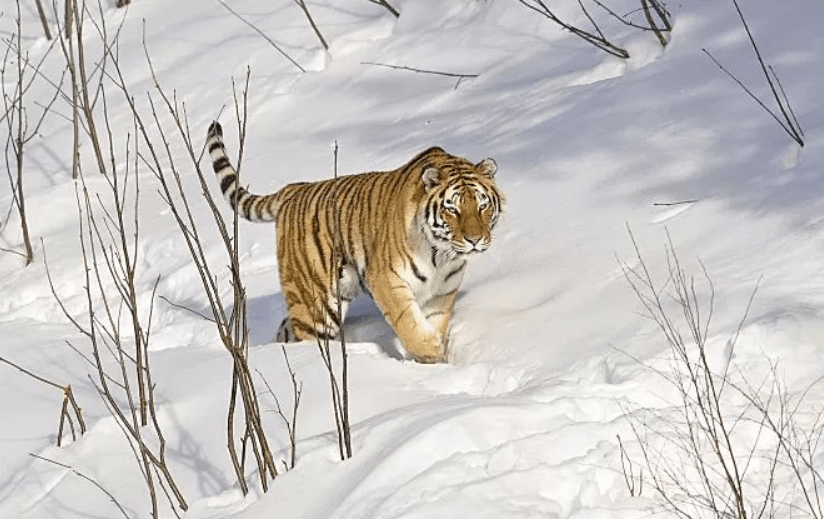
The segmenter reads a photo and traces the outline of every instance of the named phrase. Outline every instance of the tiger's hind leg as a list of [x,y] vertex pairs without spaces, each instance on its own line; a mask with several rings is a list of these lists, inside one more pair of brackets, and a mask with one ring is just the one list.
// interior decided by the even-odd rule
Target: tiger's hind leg
[[302,290],[284,290],[290,315],[282,320],[276,336],[277,342],[292,342],[308,340],[332,340],[339,337],[341,327],[351,301],[358,294],[360,285],[355,268],[344,264],[339,270],[339,276],[336,286],[325,286],[311,285],[311,289],[307,289],[307,283],[313,283],[311,279],[302,284]]

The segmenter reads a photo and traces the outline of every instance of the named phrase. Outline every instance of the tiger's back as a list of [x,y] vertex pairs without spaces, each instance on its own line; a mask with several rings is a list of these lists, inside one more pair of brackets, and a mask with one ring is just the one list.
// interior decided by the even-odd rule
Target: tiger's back
[[219,125],[212,123],[207,143],[223,194],[245,219],[277,222],[277,256],[282,288],[289,312],[278,334],[279,340],[331,339],[337,336],[349,303],[362,290],[369,292],[409,353],[419,361],[434,362],[444,359],[450,319],[468,255],[487,249],[504,200],[493,179],[496,166],[489,158],[476,165],[435,147],[422,152],[401,168],[392,171],[364,173],[315,182],[289,184],[277,192],[266,196],[253,195],[241,187],[225,152]]

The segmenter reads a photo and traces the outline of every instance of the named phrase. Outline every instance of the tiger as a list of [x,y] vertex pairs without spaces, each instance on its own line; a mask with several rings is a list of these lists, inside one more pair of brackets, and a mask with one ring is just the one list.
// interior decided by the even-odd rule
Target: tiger
[[423,151],[398,169],[342,176],[314,182],[294,182],[268,195],[254,195],[239,184],[238,175],[226,152],[221,125],[216,121],[209,126],[206,144],[222,194],[239,216],[253,222],[276,222],[278,271],[288,313],[277,331],[277,342],[336,340],[351,301],[362,292],[370,295],[412,359],[422,363],[446,362],[450,322],[468,258],[489,249],[492,233],[504,208],[505,198],[494,180],[498,164],[489,157],[475,164],[435,146]]

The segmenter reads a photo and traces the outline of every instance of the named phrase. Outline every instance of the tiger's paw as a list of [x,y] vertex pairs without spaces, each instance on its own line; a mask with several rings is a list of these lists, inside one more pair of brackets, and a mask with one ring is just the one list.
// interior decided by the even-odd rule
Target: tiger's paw
[[445,362],[446,358],[445,353],[445,342],[437,331],[428,334],[416,343],[415,346],[406,348],[412,357],[419,363],[431,364]]
[[425,364],[433,364],[442,363],[446,361],[446,357],[442,353],[437,355],[433,355],[415,356],[415,360],[420,363]]

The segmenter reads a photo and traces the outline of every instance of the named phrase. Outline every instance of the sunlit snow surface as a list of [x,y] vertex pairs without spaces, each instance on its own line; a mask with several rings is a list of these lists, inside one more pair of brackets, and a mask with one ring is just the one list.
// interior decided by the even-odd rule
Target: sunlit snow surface
[[[159,275],[150,349],[159,415],[167,438],[169,465],[191,507],[186,518],[338,517],[343,518],[637,518],[663,515],[651,490],[631,498],[623,479],[617,437],[631,439],[626,409],[665,409],[677,403],[675,391],[654,371],[667,365],[667,347],[628,286],[618,262],[638,265],[627,228],[631,228],[653,276],[664,281],[668,232],[685,268],[700,277],[702,261],[714,284],[715,304],[709,346],[721,358],[758,283],[758,289],[731,362],[736,372],[758,378],[772,361],[792,391],[801,391],[824,373],[824,103],[824,7],[814,3],[740,1],[762,54],[777,72],[805,133],[806,146],[800,147],[701,50],[707,49],[772,108],[772,97],[731,1],[667,2],[676,27],[665,50],[652,35],[627,27],[592,7],[609,38],[632,54],[625,62],[598,50],[512,0],[394,0],[401,18],[366,0],[317,0],[308,4],[331,48],[324,53],[295,2],[238,0],[230,4],[308,70],[302,74],[258,34],[215,2],[204,0],[135,0],[127,11],[104,6],[103,18],[113,33],[120,23],[119,61],[131,92],[148,118],[147,94],[155,96],[142,41],[161,84],[184,102],[196,142],[219,113],[232,157],[239,151],[231,92],[251,69],[243,179],[257,193],[271,192],[290,182],[331,177],[334,141],[338,141],[340,173],[396,168],[432,144],[477,161],[493,156],[509,206],[489,251],[471,263],[457,306],[449,365],[424,366],[404,359],[396,338],[368,299],[357,300],[348,320],[354,458],[339,462],[327,378],[316,347],[299,343],[286,348],[304,390],[299,416],[297,468],[281,475],[267,493],[240,494],[225,446],[231,364],[211,324],[167,301],[205,312],[209,309],[190,255],[148,169],[140,170],[138,289],[145,305]],[[88,345],[64,317],[45,280],[44,247],[55,288],[72,314],[86,320],[75,189],[71,176],[71,108],[62,98],[26,150],[25,188],[36,261],[26,269],[15,254],[0,253],[0,355],[74,389],[90,429],[79,441],[55,447],[61,393],[0,364],[0,518],[120,517],[120,512],[98,488],[68,470],[31,457],[32,453],[67,464],[100,483],[135,517],[148,517],[148,497],[135,459],[88,378],[91,368],[65,341],[88,353]],[[248,291],[253,364],[288,406],[291,385],[279,346],[270,343],[285,312],[275,263],[273,226],[241,224],[241,264]],[[226,260],[184,149],[173,140],[172,149],[204,235],[206,254],[229,294]],[[22,250],[9,184],[0,180],[0,248]],[[34,115],[64,68],[57,46],[27,94]],[[123,97],[107,86],[108,108],[117,150],[124,150],[133,125]],[[23,2],[23,47],[35,62],[48,47],[32,2]],[[270,441],[283,459],[289,439],[270,395],[260,395]],[[366,61],[479,76],[456,83],[456,78],[363,65]],[[88,144],[80,151],[89,189],[105,189]],[[576,2],[557,2],[560,15],[573,24],[589,27]],[[3,41],[15,31],[15,2],[1,0]],[[91,25],[85,32],[90,55],[99,56],[99,39]],[[819,407],[824,391],[815,385],[806,400]],[[627,13],[638,6],[627,1],[615,11]],[[4,88],[14,88],[9,67]]]

